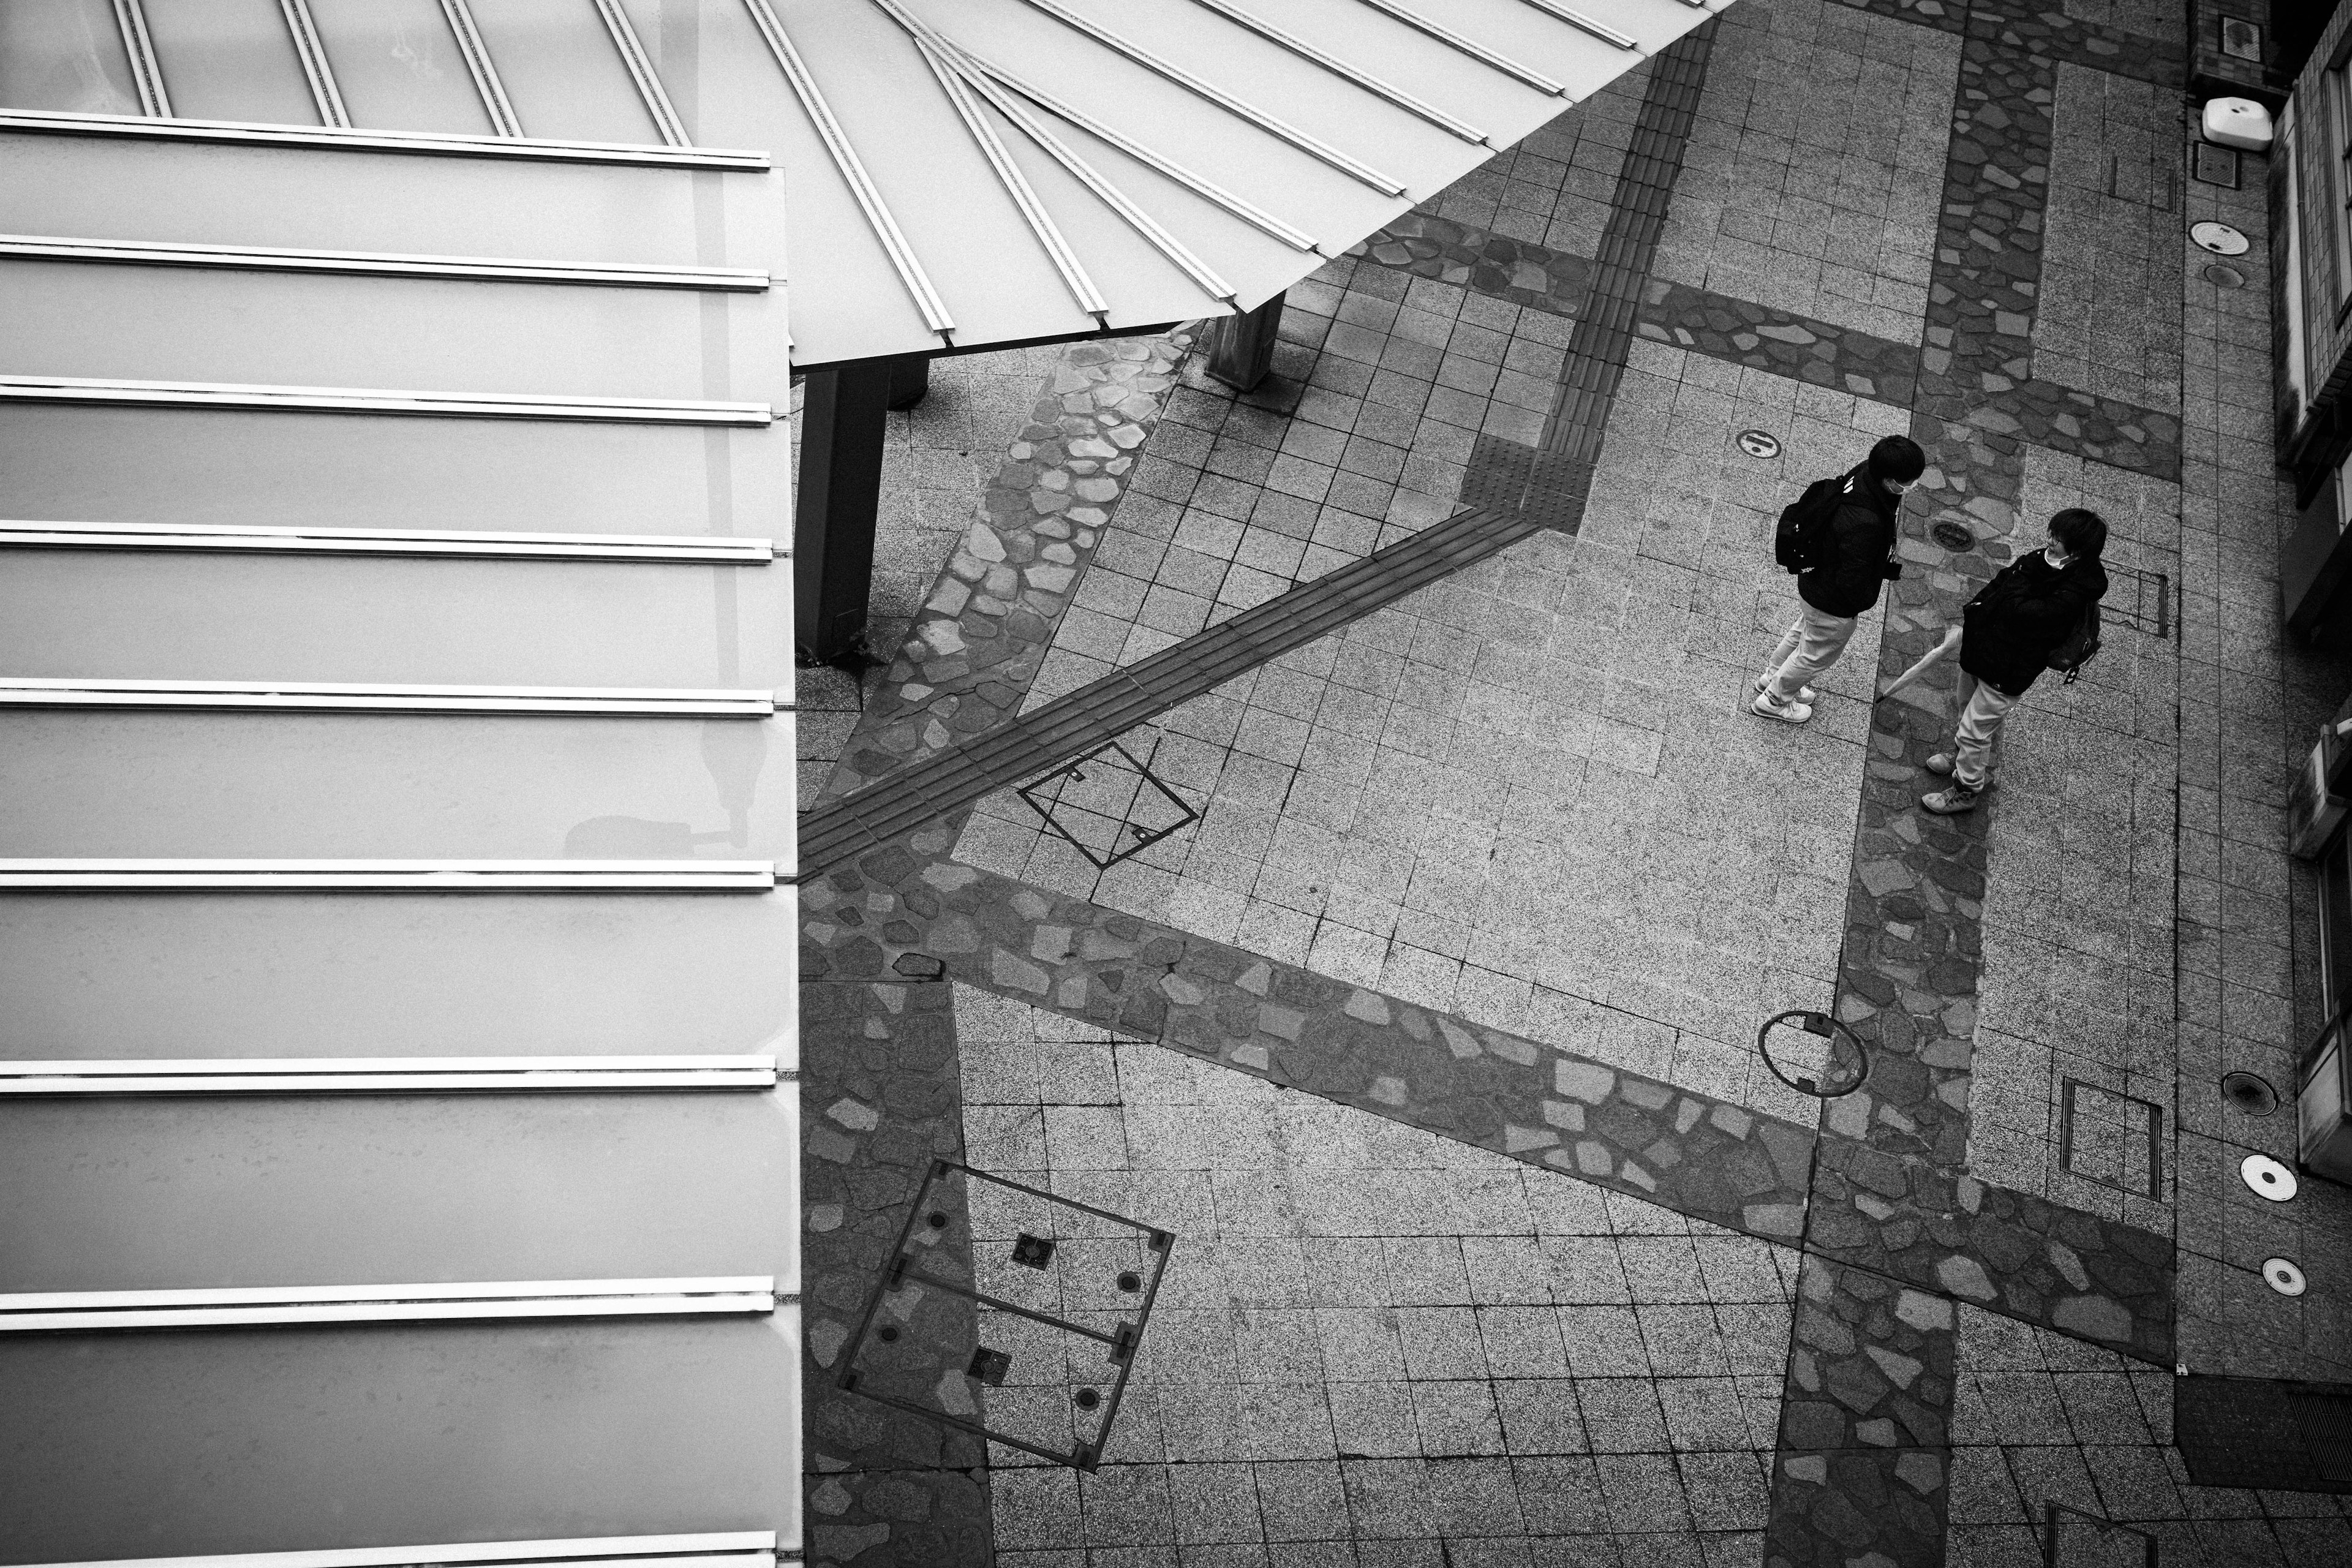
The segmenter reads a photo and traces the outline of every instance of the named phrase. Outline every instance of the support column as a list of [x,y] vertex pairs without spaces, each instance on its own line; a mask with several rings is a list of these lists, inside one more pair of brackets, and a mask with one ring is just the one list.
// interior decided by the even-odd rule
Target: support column
[[885,430],[893,379],[893,362],[878,359],[814,373],[805,377],[794,529],[797,652],[802,664],[836,665],[864,654]]
[[1278,293],[1256,309],[1220,320],[1213,329],[1207,374],[1213,378],[1244,393],[1254,390],[1269,373],[1286,296]]
[[919,405],[928,394],[928,371],[931,355],[904,355],[890,361],[888,406],[890,411],[904,411]]

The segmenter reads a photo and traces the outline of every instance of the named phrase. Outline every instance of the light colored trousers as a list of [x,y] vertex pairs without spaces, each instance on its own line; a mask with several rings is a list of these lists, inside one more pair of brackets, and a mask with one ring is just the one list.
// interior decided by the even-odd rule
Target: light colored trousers
[[1764,672],[1769,683],[1768,689],[1779,700],[1793,700],[1801,689],[1840,659],[1856,628],[1857,617],[1833,616],[1802,603],[1799,618],[1789,629],[1769,658]]
[[1954,776],[1960,784],[1972,790],[1984,787],[1990,777],[1993,750],[2007,713],[2022,699],[2004,694],[1965,671],[1961,672],[1959,692],[1962,704],[1957,730]]

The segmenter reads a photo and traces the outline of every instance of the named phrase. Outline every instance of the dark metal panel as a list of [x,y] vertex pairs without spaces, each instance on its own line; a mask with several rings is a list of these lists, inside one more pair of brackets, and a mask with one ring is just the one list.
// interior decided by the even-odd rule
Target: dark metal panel
[[11,1057],[56,1058],[769,1053],[793,1061],[795,922],[789,893],[766,894],[494,895],[67,895],[0,898],[0,1009]]
[[797,1099],[783,1091],[310,1098],[217,1096],[16,1103],[6,1108],[7,1135],[0,1143],[0,1292],[31,1292],[773,1275],[782,1292],[797,1291],[795,1205]]
[[9,1390],[8,1419],[0,1423],[0,1562],[28,1563],[353,1546],[771,1528],[796,1514],[798,1422],[777,1415],[797,1407],[797,1331],[791,1314],[743,1321],[154,1333],[0,1343],[0,1386]]

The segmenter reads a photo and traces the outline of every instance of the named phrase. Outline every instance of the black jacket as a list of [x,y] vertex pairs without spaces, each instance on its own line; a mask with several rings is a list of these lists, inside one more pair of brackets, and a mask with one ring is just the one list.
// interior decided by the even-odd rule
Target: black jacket
[[1961,668],[2009,696],[2021,696],[2046,667],[2047,655],[2074,631],[2086,608],[2104,597],[2108,579],[2096,557],[2076,557],[2061,569],[2051,566],[2042,552],[2035,551],[2006,567],[1965,606]]
[[1831,521],[1827,563],[1799,574],[1798,590],[1804,602],[1825,615],[1855,617],[1876,605],[1897,536],[1897,516],[1902,500],[1868,478],[1865,468],[1859,467],[1847,476],[1846,498]]

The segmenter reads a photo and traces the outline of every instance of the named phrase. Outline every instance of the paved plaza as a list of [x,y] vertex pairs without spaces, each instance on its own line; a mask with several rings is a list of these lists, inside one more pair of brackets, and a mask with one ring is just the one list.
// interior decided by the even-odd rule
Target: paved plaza
[[[2318,1028],[2312,879],[2284,849],[2291,766],[2352,678],[2281,640],[2275,560],[2294,509],[2271,452],[2268,197],[2261,158],[2236,189],[2187,177],[2180,6],[2154,0],[1740,0],[1716,20],[1289,291],[1272,377],[1244,395],[1206,376],[1203,322],[1162,336],[939,362],[928,400],[893,421],[874,616],[880,669],[805,672],[802,736],[810,1562],[1021,1568],[1895,1568],[2039,1564],[2053,1504],[2088,1564],[2152,1538],[2168,1567],[2352,1563],[2352,1517],[2335,1495],[2199,1485],[2172,1439],[2179,1373],[2352,1381],[2352,1194],[2316,1180],[2273,1205],[2238,1179],[2247,1153],[2294,1159],[2294,1055]],[[1070,1436],[1078,1352],[1026,1351],[980,1376],[997,1315],[903,1278],[863,1322],[932,1160],[957,1161],[1173,1237],[1099,1467],[1085,1471],[835,1388],[880,1326],[928,1353],[914,1401],[995,1432]],[[2104,649],[2075,683],[2042,679],[2008,722],[1996,787],[1970,816],[1924,815],[1925,757],[1948,743],[1953,672],[1872,701],[2063,506],[2095,507],[2111,525]],[[1890,585],[1801,730],[1750,715],[1751,682],[1796,607],[1769,541],[1779,509],[1893,433],[1927,450]],[[1001,1263],[1030,1222],[975,1197],[931,1218],[967,1284],[1081,1326],[1132,1318],[1127,1287]],[[1832,1011],[1863,1044],[1869,1077],[1823,1100],[1767,1065],[1759,1026],[1784,1010]],[[2230,285],[2186,237],[2205,217],[2252,237]],[[2254,1117],[2219,1093],[2226,1071],[2259,1073],[2291,1103]],[[2311,1291],[2280,1296],[2259,1269],[2297,1258]],[[1100,1217],[1071,1220],[1067,1258],[1107,1244]]]

